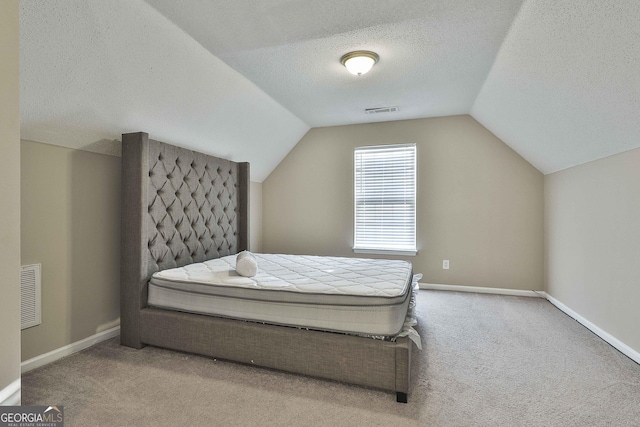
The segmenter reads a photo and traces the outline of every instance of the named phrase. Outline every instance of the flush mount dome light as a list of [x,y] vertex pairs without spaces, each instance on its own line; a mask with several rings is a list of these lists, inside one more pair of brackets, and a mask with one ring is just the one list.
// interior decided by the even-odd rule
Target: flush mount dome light
[[379,59],[379,56],[375,52],[367,51],[355,51],[346,54],[341,58],[341,62],[347,69],[351,73],[359,76],[368,72]]

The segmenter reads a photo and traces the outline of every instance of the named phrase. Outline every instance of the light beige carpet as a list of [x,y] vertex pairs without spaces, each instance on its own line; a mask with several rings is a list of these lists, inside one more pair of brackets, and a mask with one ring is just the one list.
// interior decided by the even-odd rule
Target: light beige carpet
[[543,299],[422,290],[418,299],[419,331],[423,339],[424,351],[415,351],[412,363],[413,381],[408,404],[396,403],[394,394],[149,347],[139,350],[119,346],[117,338],[23,375],[23,405],[65,405],[66,426],[463,426],[640,426],[640,366],[620,353]]

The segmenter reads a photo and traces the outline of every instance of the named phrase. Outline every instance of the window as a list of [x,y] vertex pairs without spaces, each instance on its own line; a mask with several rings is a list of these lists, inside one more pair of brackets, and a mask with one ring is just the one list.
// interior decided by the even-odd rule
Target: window
[[415,255],[416,251],[416,144],[403,144],[399,145],[373,146],[356,148],[354,153],[355,201],[354,251],[366,253],[396,253],[406,255]]

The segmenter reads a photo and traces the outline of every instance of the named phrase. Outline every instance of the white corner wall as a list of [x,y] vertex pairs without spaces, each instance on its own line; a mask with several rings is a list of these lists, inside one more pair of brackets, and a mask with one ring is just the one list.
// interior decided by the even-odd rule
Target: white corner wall
[[545,274],[546,290],[549,295],[607,333],[640,353],[640,334],[637,329],[640,324],[640,261],[640,148],[575,167],[545,176]]
[[14,405],[20,403],[20,308],[19,282],[20,260],[20,149],[19,74],[19,0],[3,0],[0,4],[0,150],[0,201],[0,280],[0,340],[1,344],[0,357],[0,404]]

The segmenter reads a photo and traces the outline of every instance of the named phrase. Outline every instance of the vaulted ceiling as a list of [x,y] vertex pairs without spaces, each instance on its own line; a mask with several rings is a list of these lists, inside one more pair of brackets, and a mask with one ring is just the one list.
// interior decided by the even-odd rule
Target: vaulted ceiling
[[[120,133],[143,130],[159,139],[220,156],[252,163],[252,180],[262,181],[311,127],[463,114],[470,114],[545,174],[640,146],[640,2],[633,0],[329,0],[47,0],[21,0],[21,138],[115,154]],[[369,74],[355,78],[338,61],[344,53],[359,49],[374,50],[381,59]],[[366,116],[365,108],[397,105],[399,112]]]

